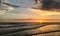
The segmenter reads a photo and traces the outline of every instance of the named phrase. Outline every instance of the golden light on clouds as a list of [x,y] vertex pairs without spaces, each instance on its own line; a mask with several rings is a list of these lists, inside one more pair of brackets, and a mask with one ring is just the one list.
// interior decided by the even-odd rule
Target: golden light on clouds
[[13,9],[15,8],[11,7],[8,6],[6,10],[10,11],[15,10]]
[[56,15],[60,14],[59,11],[56,11],[44,10],[32,9],[28,9],[31,10],[33,12],[34,12],[39,15],[42,16],[54,15]]
[[4,14],[5,12],[5,10],[0,10],[0,14]]

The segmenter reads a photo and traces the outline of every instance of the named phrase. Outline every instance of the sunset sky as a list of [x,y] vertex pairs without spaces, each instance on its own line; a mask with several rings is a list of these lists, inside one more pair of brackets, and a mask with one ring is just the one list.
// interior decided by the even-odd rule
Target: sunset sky
[[[18,8],[11,7],[14,8],[11,12],[6,12],[2,14],[0,14],[0,19],[60,19],[60,15],[59,11],[55,12],[57,11],[45,11],[37,9],[32,9],[32,7],[37,7],[34,3],[34,1],[32,0],[22,0],[18,1],[16,0],[12,1],[14,0],[9,0],[9,3],[20,6],[22,7]],[[17,1],[17,2],[16,3],[16,1]]]

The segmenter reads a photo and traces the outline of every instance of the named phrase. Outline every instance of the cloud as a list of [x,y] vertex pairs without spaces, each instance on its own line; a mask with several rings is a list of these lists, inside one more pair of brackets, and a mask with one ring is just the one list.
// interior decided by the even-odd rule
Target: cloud
[[0,0],[3,2],[9,3],[9,0]]

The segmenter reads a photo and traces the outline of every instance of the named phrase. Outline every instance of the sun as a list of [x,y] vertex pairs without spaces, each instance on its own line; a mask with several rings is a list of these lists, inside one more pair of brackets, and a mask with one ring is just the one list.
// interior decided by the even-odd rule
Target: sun
[[40,21],[38,22],[42,22],[44,21]]
[[43,20],[38,20],[38,22],[43,23],[45,21]]
[[45,21],[41,20],[38,22],[42,23]]

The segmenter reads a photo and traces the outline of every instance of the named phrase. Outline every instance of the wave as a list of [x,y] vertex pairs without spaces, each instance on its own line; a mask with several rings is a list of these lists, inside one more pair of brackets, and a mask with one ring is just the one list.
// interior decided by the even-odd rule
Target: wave
[[13,35],[20,36],[40,36],[44,35],[42,36],[47,35],[56,35],[54,34],[60,35],[60,25],[56,24],[46,24],[42,25],[37,23],[38,24],[30,24],[32,23],[28,24],[30,23],[26,24],[27,23],[23,24],[19,23],[21,24],[8,24],[10,25],[4,24],[6,25],[2,24],[4,25],[0,24],[0,36],[15,36]]

